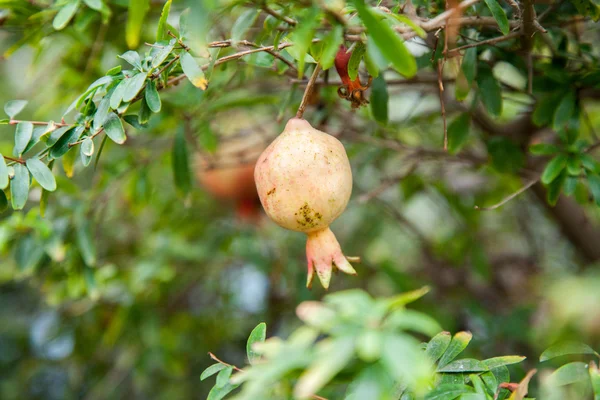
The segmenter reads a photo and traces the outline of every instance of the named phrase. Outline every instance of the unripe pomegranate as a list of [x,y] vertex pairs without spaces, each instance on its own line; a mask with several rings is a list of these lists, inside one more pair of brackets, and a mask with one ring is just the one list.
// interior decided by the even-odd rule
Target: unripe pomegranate
[[258,159],[254,174],[260,200],[268,216],[279,225],[287,229],[303,232],[308,235],[306,249],[308,268],[307,287],[311,286],[315,270],[324,288],[329,288],[333,266],[348,274],[355,275],[355,271],[342,252],[339,244],[329,226],[345,209],[350,198],[352,187],[352,175],[349,161],[343,146],[337,139],[330,135],[313,128],[306,120],[294,118],[288,121],[284,130],[265,150]]

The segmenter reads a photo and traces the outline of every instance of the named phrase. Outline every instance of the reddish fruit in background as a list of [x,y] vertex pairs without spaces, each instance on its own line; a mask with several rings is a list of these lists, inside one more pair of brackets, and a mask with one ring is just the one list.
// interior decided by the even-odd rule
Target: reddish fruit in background
[[335,58],[334,62],[336,70],[342,81],[343,85],[338,88],[338,95],[352,103],[352,108],[359,108],[360,106],[368,104],[369,102],[365,97],[364,93],[370,86],[372,79],[370,76],[367,85],[363,86],[358,76],[353,80],[351,80],[348,71],[348,65],[352,54],[345,46],[341,45]]
[[258,159],[254,174],[259,197],[267,214],[274,222],[287,229],[303,232],[308,235],[306,249],[308,268],[307,287],[311,286],[315,269],[323,287],[328,288],[334,267],[348,274],[357,274],[342,252],[339,244],[329,226],[346,208],[352,189],[352,176],[350,164],[342,143],[332,136],[313,128],[306,120],[294,118],[289,120],[284,130],[265,150]]

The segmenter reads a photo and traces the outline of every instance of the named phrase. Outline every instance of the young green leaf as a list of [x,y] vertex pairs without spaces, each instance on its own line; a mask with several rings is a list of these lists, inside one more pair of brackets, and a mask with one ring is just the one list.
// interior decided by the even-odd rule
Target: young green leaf
[[552,206],[556,205],[557,202],[562,191],[563,185],[568,175],[564,169],[558,176],[558,177],[551,182],[547,186],[547,202]]
[[564,128],[571,118],[575,110],[576,95],[574,91],[570,91],[563,96],[554,113],[553,122],[553,129],[558,130]]
[[462,331],[455,334],[450,343],[446,351],[442,356],[438,364],[438,368],[442,368],[447,365],[467,347],[472,338],[472,334],[466,331]]
[[83,0],[86,5],[92,9],[96,11],[102,11],[103,7],[103,3],[102,0]]
[[236,388],[240,385],[227,383],[227,384],[222,387],[218,387],[216,386],[212,388],[206,400],[221,400],[225,398],[230,392],[236,389]]
[[161,14],[158,24],[156,35],[156,41],[158,42],[168,38],[167,27],[167,20],[169,16],[172,0],[168,0],[164,5]]
[[425,400],[451,400],[456,399],[462,394],[474,393],[474,389],[472,387],[462,384],[442,384],[429,391],[425,397]]
[[118,65],[108,70],[105,75],[108,76],[112,76],[116,75],[120,73],[122,69],[122,66],[120,65]]
[[172,158],[175,185],[181,192],[185,193],[189,192],[191,184],[191,175],[189,167],[187,145],[185,139],[183,127],[176,133],[173,145]]
[[65,126],[57,129],[56,129],[51,133],[46,141],[46,145],[49,147],[54,145],[64,134],[73,128],[73,127],[69,126]]
[[63,134],[61,136],[52,147],[50,151],[50,156],[54,159],[59,158],[66,154],[70,150],[69,144],[70,144],[78,140],[79,137],[82,133],[84,128],[82,125],[77,127],[71,127]]
[[218,373],[216,380],[215,387],[219,388],[223,388],[224,387],[228,384],[233,370],[233,366],[226,366],[225,368]]
[[33,124],[30,122],[19,122],[16,127],[15,136],[15,145],[13,150],[13,154],[18,157],[21,157],[22,153],[23,153],[32,137],[33,131]]
[[382,10],[381,14],[387,18],[393,21],[397,21],[406,25],[410,27],[415,33],[422,38],[426,38],[427,34],[425,30],[408,17],[402,14],[391,13],[383,12]]
[[457,117],[449,124],[448,129],[448,148],[450,153],[455,154],[463,147],[467,140],[469,136],[470,124],[470,113],[463,113]]
[[[149,106],[145,98],[141,102],[141,104],[137,119],[137,125],[133,125],[138,129],[142,129],[146,127],[149,120],[152,114],[152,111]],[[131,123],[131,121],[127,122]]]
[[387,89],[387,84],[384,79],[382,75],[380,75],[373,80],[371,90],[370,105],[372,114],[375,120],[381,123],[386,124],[388,121],[388,107],[389,97]]
[[348,64],[348,74],[351,80],[355,80],[358,75],[358,71],[360,63],[364,55],[366,50],[366,46],[361,42],[357,42],[351,55]]
[[591,347],[586,344],[580,342],[570,341],[565,342],[561,342],[553,345],[547,349],[541,354],[540,358],[540,362],[544,362],[553,358],[560,357],[565,355],[586,354],[590,354],[592,355],[597,354]]
[[4,212],[8,207],[8,200],[4,191],[2,190],[0,190],[0,213]]
[[444,353],[447,349],[450,343],[452,338],[450,332],[441,332],[433,337],[428,343],[425,352],[432,362],[436,362]]
[[501,366],[510,365],[522,362],[527,357],[521,356],[499,356],[501,357],[496,357],[484,360],[483,359],[483,363],[491,370],[497,368]]
[[541,178],[541,182],[546,185],[550,183],[555,179],[556,179],[566,166],[567,162],[567,156],[563,154],[559,154],[550,161],[546,166],[542,174]]
[[94,131],[96,131],[102,127],[105,121],[108,116],[110,109],[110,98],[107,94],[100,102],[93,118],[93,122],[92,126]]
[[553,116],[555,115],[555,111],[561,101],[562,97],[562,93],[556,92],[545,96],[538,100],[536,104],[534,112],[532,116],[532,121],[535,125],[539,127],[547,125],[553,121]]
[[233,25],[231,31],[231,38],[235,43],[243,39],[249,28],[253,25],[257,18],[259,13],[256,9],[250,8],[240,15]]
[[92,138],[91,137],[87,137],[82,143],[81,145],[81,149],[82,153],[86,156],[92,156],[94,152],[94,143]]
[[35,178],[42,188],[50,192],[56,191],[57,186],[55,178],[52,172],[48,167],[48,166],[38,159],[36,158],[31,158],[26,161],[26,165],[33,178]]
[[174,44],[169,44],[154,54],[151,64],[152,68],[156,68],[160,66],[168,57],[173,50],[174,46]]
[[120,58],[124,60],[141,72],[142,68],[141,61],[139,53],[135,51],[130,50],[119,56],[117,57]]
[[335,25],[323,40],[323,47],[321,53],[321,57],[320,61],[322,69],[326,70],[332,67],[334,63],[335,57],[339,48],[343,41],[343,27],[339,25]]
[[480,68],[477,78],[481,100],[489,113],[495,116],[499,116],[502,111],[502,95],[500,85],[492,73],[491,69],[489,68]]
[[16,116],[25,108],[28,103],[27,101],[23,100],[11,100],[6,103],[4,107],[4,111],[9,118],[12,119]]
[[128,17],[126,25],[126,31],[125,36],[127,44],[130,49],[138,47],[142,27],[143,25],[144,19],[150,7],[150,0],[129,0]]
[[26,166],[17,162],[13,167],[14,171],[14,175],[10,183],[11,200],[12,206],[14,210],[21,210],[25,205],[27,201],[29,192],[30,184],[30,179],[29,172]]
[[500,5],[497,0],[484,0],[487,6],[491,12],[497,23],[501,31],[504,35],[508,34],[510,30],[510,26],[505,12],[503,8]]
[[181,66],[183,71],[186,76],[194,86],[203,90],[207,88],[208,83],[202,70],[199,66],[195,59],[189,54],[189,53],[185,52],[181,55],[180,60]]
[[123,125],[121,119],[114,113],[110,113],[106,119],[104,123],[104,128],[107,135],[113,141],[118,144],[122,144],[126,141],[126,137]]
[[585,169],[600,175],[600,163],[593,158],[593,157],[588,154],[583,153],[578,155],[582,164]]
[[407,77],[411,77],[415,75],[417,71],[417,67],[415,59],[405,46],[403,42],[398,35],[384,20],[378,20],[374,15],[372,11],[366,7],[363,0],[354,0],[354,4],[358,12],[359,16],[368,30],[368,35],[387,59],[392,63],[397,72]]
[[549,380],[551,384],[557,386],[561,386],[577,382],[590,380],[589,379],[588,365],[583,362],[572,362],[562,366],[555,371],[550,375]]
[[9,177],[8,168],[5,160],[2,154],[0,154],[0,190],[3,190],[7,188],[9,183]]
[[298,61],[298,78],[303,78],[305,65],[308,57],[312,58],[307,54],[314,36],[314,30],[317,28],[319,9],[315,7],[310,7],[294,31],[292,37],[292,41],[295,45],[288,49],[288,52],[294,56]]
[[226,368],[227,366],[223,364],[219,363],[215,363],[207,368],[203,371],[200,377],[201,382],[202,381],[209,377]]
[[474,81],[477,73],[477,47],[473,47],[466,50],[462,60],[461,67],[463,73],[465,77],[470,84]]
[[80,0],[71,0],[64,5],[58,12],[53,20],[53,28],[56,30],[61,30],[65,28],[71,20],[77,11],[80,4]]
[[147,104],[149,108],[152,112],[157,113],[161,110],[161,101],[160,96],[157,89],[154,81],[148,81],[145,90],[145,99]]
[[260,355],[255,352],[252,347],[253,347],[254,343],[259,342],[264,342],[266,338],[266,324],[263,322],[256,326],[252,331],[248,339],[246,347],[247,355],[250,364],[254,364],[256,360],[260,359]]
[[140,72],[135,75],[131,78],[129,80],[128,84],[123,92],[123,96],[122,101],[125,102],[131,102],[138,94],[146,82],[147,76],[145,73]]
[[538,143],[529,147],[529,150],[531,154],[536,155],[553,155],[559,152],[560,150],[558,146],[546,143]]
[[125,78],[121,80],[114,90],[110,98],[110,108],[114,110],[118,109],[120,105],[123,100],[123,97],[129,85],[130,78]]
[[459,359],[461,360],[456,360],[448,364],[442,368],[438,368],[437,372],[450,373],[459,373],[478,372],[482,372],[490,370],[484,363],[478,360],[474,359]]

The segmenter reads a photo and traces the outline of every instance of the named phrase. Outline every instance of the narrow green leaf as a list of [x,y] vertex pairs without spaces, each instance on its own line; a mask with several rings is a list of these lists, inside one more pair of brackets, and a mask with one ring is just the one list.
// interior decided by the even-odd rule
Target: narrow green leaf
[[72,127],[58,139],[56,143],[52,147],[50,151],[50,156],[54,159],[59,158],[66,154],[69,150],[69,144],[73,143],[78,140],[79,136],[83,133],[84,126],[79,126],[77,127]]
[[487,6],[491,12],[497,23],[501,31],[504,35],[508,34],[510,30],[510,26],[505,12],[503,8],[500,5],[497,0],[484,0]]
[[145,73],[139,73],[130,78],[128,84],[125,89],[123,96],[122,101],[127,102],[131,102],[138,94],[146,82],[147,76]]
[[118,65],[108,70],[105,75],[108,76],[112,76],[116,75],[120,73],[122,69],[122,66],[120,65]]
[[436,387],[432,390],[425,396],[425,400],[453,400],[458,398],[462,394],[469,393],[473,393],[474,391],[472,387],[462,384],[443,384]]
[[71,20],[79,8],[80,2],[79,0],[72,0],[64,5],[58,12],[53,20],[53,28],[56,30],[61,30],[65,28]]
[[87,266],[93,267],[96,263],[96,249],[93,238],[92,240],[91,228],[89,220],[83,218],[78,223],[76,234],[76,242],[82,257]]
[[170,44],[161,49],[153,56],[151,64],[152,68],[156,68],[158,67],[166,60],[173,50],[174,46],[174,44]]
[[513,356],[504,356],[496,357],[484,360],[483,362],[490,370],[501,366],[510,365],[514,364],[519,363],[527,358],[523,356],[517,356],[511,355]]
[[223,388],[224,387],[228,384],[233,370],[233,366],[226,366],[226,368],[225,368],[218,373],[216,380],[215,387],[219,388]]
[[219,363],[215,363],[207,368],[203,371],[200,377],[201,382],[202,381],[209,377],[226,368],[226,365]]
[[157,89],[154,81],[148,81],[145,91],[145,99],[147,104],[149,108],[152,112],[157,113],[161,110],[161,101],[160,96]]
[[8,207],[8,200],[4,191],[2,190],[0,190],[0,213],[4,212]]
[[297,28],[295,29],[291,38],[294,45],[290,48],[288,48],[288,52],[294,56],[298,61],[298,78],[302,78],[304,74],[305,64],[308,58],[312,58],[307,53],[311,45],[315,30],[318,24],[318,19],[319,9],[315,7],[311,7],[306,12],[304,16],[300,21]]
[[13,154],[18,157],[21,157],[22,153],[23,153],[32,137],[33,131],[33,124],[30,122],[19,122],[16,127],[15,136],[15,145],[13,150]]
[[117,57],[120,58],[124,60],[135,68],[140,71],[142,70],[141,59],[139,53],[135,51],[131,50],[130,50],[119,56]]
[[482,372],[490,370],[484,363],[478,360],[474,359],[459,359],[461,360],[456,360],[446,365],[442,368],[438,368],[437,372],[450,373],[459,373],[478,372]]
[[530,153],[534,155],[553,155],[559,152],[560,150],[558,146],[550,144],[544,143],[540,143],[530,146],[529,149]]
[[552,206],[556,205],[557,202],[562,191],[563,185],[568,175],[565,169],[558,176],[558,177],[551,182],[547,187],[547,202]]
[[86,5],[92,9],[96,11],[102,11],[103,9],[104,4],[103,4],[102,0],[83,0]]
[[320,61],[322,69],[326,70],[332,67],[334,63],[335,57],[339,48],[343,41],[343,27],[339,25],[335,25],[329,33],[324,37],[323,42],[323,46]]
[[470,332],[462,331],[457,333],[456,333],[452,339],[448,348],[441,358],[438,364],[438,368],[442,368],[447,365],[467,347],[472,338],[472,334]]
[[94,131],[99,130],[103,125],[105,121],[108,116],[110,109],[110,96],[106,95],[100,102],[93,118],[93,122],[92,126]]
[[581,153],[579,157],[583,166],[586,170],[588,170],[597,174],[600,174],[600,163],[597,161],[591,156],[589,154]]
[[254,343],[259,342],[264,342],[266,338],[266,324],[263,322],[256,326],[251,333],[247,341],[246,350],[248,359],[251,365],[255,363],[261,356],[255,352],[252,347],[253,347]]
[[260,11],[258,11],[254,8],[250,8],[240,15],[233,25],[231,31],[231,39],[235,42],[237,42],[244,38],[249,28],[253,25],[257,18]]
[[29,158],[26,162],[27,169],[40,185],[44,189],[50,192],[56,191],[57,186],[55,178],[52,172],[48,167],[48,166],[38,159],[36,158]]
[[392,63],[397,72],[407,77],[411,77],[415,75],[417,71],[416,61],[412,55],[407,49],[397,33],[384,21],[379,21],[365,5],[363,0],[354,0],[354,3],[361,19],[368,30],[368,35],[387,59]]
[[549,380],[552,385],[559,386],[570,384],[577,382],[589,380],[588,364],[581,362],[572,362],[562,366],[555,371],[550,375]]
[[140,36],[145,17],[150,7],[150,0],[129,0],[128,15],[126,26],[126,33],[125,35],[127,44],[130,49],[136,48],[139,44]]
[[183,71],[186,76],[194,86],[203,90],[207,88],[208,83],[202,70],[199,66],[195,59],[189,54],[189,53],[185,52],[181,55],[180,60],[181,66]]
[[401,14],[381,12],[382,15],[391,20],[395,20],[408,26],[419,36],[422,38],[426,38],[427,34],[423,28],[422,28],[409,18],[405,15]]
[[354,81],[358,75],[358,71],[360,63],[366,51],[366,46],[361,42],[357,42],[353,50],[348,63],[348,74],[351,80]]
[[175,186],[184,193],[189,192],[191,183],[191,176],[189,167],[187,145],[185,139],[183,128],[180,128],[176,134],[173,145],[172,158]]
[[565,95],[563,96],[555,111],[553,121],[553,129],[558,130],[564,128],[571,118],[575,110],[576,95],[574,91],[570,91]]
[[11,100],[6,103],[4,107],[4,111],[9,118],[12,119],[16,116],[25,108],[28,103],[27,101],[23,100]]
[[477,73],[477,47],[473,47],[466,50],[462,60],[461,67],[465,77],[470,84],[474,81]]
[[555,111],[562,99],[562,93],[557,92],[549,95],[546,95],[537,101],[534,112],[532,116],[532,121],[535,125],[539,127],[544,126],[550,124],[553,120],[553,116],[555,115]]
[[222,387],[218,387],[216,386],[212,388],[206,400],[222,400],[228,394],[232,391],[236,389],[239,385],[235,384],[231,384],[229,383]]
[[542,174],[541,178],[541,182],[546,185],[547,185],[557,178],[558,176],[566,166],[567,162],[567,156],[563,154],[559,154],[550,161],[546,166]]
[[566,196],[570,196],[574,194],[577,188],[579,181],[578,177],[570,176],[568,176],[565,181],[563,185],[562,191]]
[[385,80],[382,75],[381,75],[373,79],[371,90],[370,105],[372,114],[375,120],[381,123],[386,124],[388,121],[388,111],[389,95],[387,89],[387,84]]
[[74,128],[70,126],[65,126],[54,130],[49,136],[46,142],[46,146],[50,147],[54,145],[65,133]]
[[567,171],[569,175],[575,176],[579,176],[582,172],[581,162],[578,156],[577,155],[573,155],[568,158],[567,165]]
[[600,177],[597,175],[588,174],[587,176],[588,180],[588,185],[597,205],[600,206]]
[[118,144],[122,144],[126,141],[126,137],[123,125],[121,119],[114,113],[110,113],[106,119],[104,123],[104,128],[107,135],[113,141]]
[[[149,120],[152,114],[152,112],[146,100],[147,99],[143,99],[141,103],[141,106],[138,114],[137,121],[137,125],[133,125],[138,129],[142,129],[146,127]],[[130,124],[134,121],[128,121]]]
[[5,160],[2,154],[0,154],[0,190],[3,190],[7,188],[9,183],[9,177],[8,168]]
[[463,113],[457,117],[449,124],[448,129],[448,149],[451,154],[456,154],[464,145],[467,141],[469,137],[470,127],[470,113]]
[[168,38],[167,20],[169,16],[172,0],[168,0],[164,5],[161,14],[158,24],[156,35],[156,41],[158,42]]
[[123,100],[123,97],[129,85],[130,78],[125,78],[121,80],[114,90],[110,98],[110,108],[114,110],[118,109],[120,105]]
[[488,66],[487,68],[480,68],[477,78],[477,82],[479,87],[480,98],[489,113],[495,116],[499,116],[502,111],[502,102],[501,89],[499,83],[493,75],[491,70]]
[[428,343],[425,352],[432,362],[436,362],[444,353],[447,349],[450,343],[452,338],[450,332],[441,332],[433,337]]
[[29,192],[30,184],[30,179],[29,172],[26,166],[17,162],[13,167],[14,171],[14,175],[10,183],[11,200],[12,206],[14,210],[21,210],[25,205],[27,201]]

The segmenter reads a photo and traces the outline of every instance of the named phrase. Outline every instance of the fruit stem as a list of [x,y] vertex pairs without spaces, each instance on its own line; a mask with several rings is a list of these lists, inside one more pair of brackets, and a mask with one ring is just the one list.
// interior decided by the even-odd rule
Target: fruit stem
[[321,68],[319,63],[317,63],[305,89],[305,91],[296,115],[296,118],[303,119],[303,115],[305,110],[308,103],[309,98],[319,74]]

